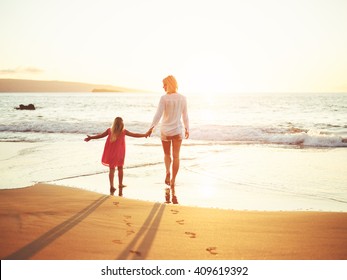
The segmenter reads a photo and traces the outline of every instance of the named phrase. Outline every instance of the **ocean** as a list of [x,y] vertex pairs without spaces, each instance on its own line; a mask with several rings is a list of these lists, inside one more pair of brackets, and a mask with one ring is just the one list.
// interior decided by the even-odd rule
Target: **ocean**
[[[240,210],[347,211],[347,93],[273,93],[271,94],[187,95],[190,124],[190,138],[183,141],[180,170],[177,179],[176,193],[180,204]],[[100,162],[105,139],[96,140],[87,143],[83,141],[86,134],[102,133],[111,125],[115,117],[121,116],[127,129],[133,132],[146,132],[150,125],[160,98],[161,93],[0,93],[0,189],[19,188],[41,182],[71,186],[108,194],[108,170]],[[162,149],[158,127],[149,139],[127,137],[127,153],[125,163],[124,183],[128,185],[124,190],[123,197],[155,201],[164,201],[164,169]],[[16,110],[19,104],[35,104],[36,110]]]

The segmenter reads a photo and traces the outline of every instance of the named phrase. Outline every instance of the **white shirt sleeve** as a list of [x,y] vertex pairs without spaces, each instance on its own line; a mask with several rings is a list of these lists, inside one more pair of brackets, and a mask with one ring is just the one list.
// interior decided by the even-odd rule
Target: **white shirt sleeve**
[[157,108],[157,111],[153,119],[151,126],[150,126],[151,128],[157,126],[162,116],[164,109],[164,100],[163,96],[162,96],[159,102],[159,104]]
[[183,107],[182,116],[183,122],[186,130],[189,132],[189,120],[187,106],[187,101],[185,97],[184,99],[184,103]]
[[189,133],[189,121],[187,107],[187,102],[185,97],[179,94],[175,94],[173,95],[166,95],[162,96],[159,102],[156,113],[151,124],[150,128],[157,126],[161,119],[162,120],[161,131],[164,135],[171,136],[182,133],[182,128],[181,117],[184,124],[184,126]]

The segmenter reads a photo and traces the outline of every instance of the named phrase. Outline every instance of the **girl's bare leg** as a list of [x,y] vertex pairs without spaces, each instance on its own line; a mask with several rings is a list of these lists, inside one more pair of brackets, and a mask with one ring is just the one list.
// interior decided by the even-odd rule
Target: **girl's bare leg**
[[113,195],[113,194],[116,189],[114,187],[114,180],[115,168],[111,168],[111,166],[109,170],[109,174],[110,190],[110,194]]
[[182,140],[181,139],[179,140],[174,140],[172,141],[173,147],[173,157],[172,174],[171,183],[171,187],[174,187],[175,185],[175,180],[179,169],[180,163],[180,157],[179,159],[181,144],[182,144]]
[[118,176],[119,186],[120,188],[123,187],[123,166],[118,166]]
[[171,141],[162,141],[162,145],[164,153],[164,161],[166,170],[166,174],[165,183],[168,185],[170,185],[170,177],[171,159]]

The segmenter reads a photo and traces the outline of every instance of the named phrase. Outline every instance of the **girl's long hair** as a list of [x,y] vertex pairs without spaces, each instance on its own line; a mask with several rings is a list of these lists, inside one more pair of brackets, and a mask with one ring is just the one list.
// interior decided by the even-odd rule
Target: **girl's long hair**
[[111,128],[111,134],[110,141],[112,142],[116,141],[118,137],[124,129],[124,125],[123,120],[121,117],[116,117],[118,118],[115,118]]

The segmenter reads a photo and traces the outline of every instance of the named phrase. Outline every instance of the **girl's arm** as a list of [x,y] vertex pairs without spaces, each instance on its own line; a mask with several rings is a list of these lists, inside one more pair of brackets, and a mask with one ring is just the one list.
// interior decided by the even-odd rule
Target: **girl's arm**
[[152,130],[152,128],[148,130],[145,134],[139,133],[134,133],[127,130],[125,130],[125,135],[137,138],[147,137],[146,138],[151,134]]
[[98,139],[103,138],[107,136],[108,136],[108,130],[106,130],[106,131],[100,134],[99,134],[92,136],[87,135],[87,136],[88,137],[83,140],[87,142],[93,139]]

